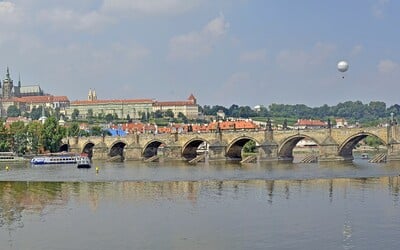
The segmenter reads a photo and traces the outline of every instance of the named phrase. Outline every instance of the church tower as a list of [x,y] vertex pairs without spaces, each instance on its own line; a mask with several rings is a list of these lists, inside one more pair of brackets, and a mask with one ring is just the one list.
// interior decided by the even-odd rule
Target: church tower
[[4,99],[8,99],[12,97],[13,95],[12,91],[13,89],[13,82],[11,78],[10,77],[9,69],[7,66],[7,70],[6,77],[3,82],[3,89],[2,96]]
[[95,90],[93,90],[89,89],[88,97],[88,101],[93,101],[97,100],[97,98]]
[[88,101],[92,101],[93,100],[92,97],[92,91],[93,90],[89,89],[88,97]]
[[21,78],[19,74],[18,85],[16,86],[14,86],[14,96],[17,97],[21,97],[20,93],[21,85]]

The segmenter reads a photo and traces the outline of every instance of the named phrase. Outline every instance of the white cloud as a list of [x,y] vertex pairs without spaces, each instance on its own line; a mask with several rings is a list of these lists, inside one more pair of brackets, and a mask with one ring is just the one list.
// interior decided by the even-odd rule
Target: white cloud
[[133,0],[104,0],[102,7],[102,10],[106,11],[115,12],[131,13],[156,14],[172,14],[181,13],[189,10],[196,6],[200,3],[200,0]]
[[354,46],[351,52],[352,55],[359,55],[363,50],[363,46],[361,45],[358,45]]
[[249,73],[245,72],[237,72],[233,74],[229,77],[229,78],[226,85],[225,84],[225,88],[229,89],[232,88],[240,87],[240,89],[244,86],[248,85],[250,78]]
[[386,60],[381,60],[378,64],[378,71],[383,74],[386,74],[398,71],[400,70],[400,64],[388,59],[384,59]]
[[44,22],[50,25],[55,29],[64,28],[73,30],[78,31],[88,30],[92,31],[96,31],[113,22],[111,18],[97,11],[93,11],[85,13],[80,13],[76,11],[69,9],[52,9],[50,10],[42,10],[38,15],[39,21]]
[[187,34],[177,36],[170,39],[169,46],[169,58],[174,60],[179,59],[189,60],[210,54],[213,50],[213,48],[218,41],[225,35],[229,27],[229,23],[225,21],[225,17],[221,14],[220,16],[214,19],[207,23],[201,31],[195,32],[191,32]]
[[240,61],[243,62],[265,62],[266,60],[266,49],[258,49],[260,50],[248,51],[241,53],[240,57]]
[[379,18],[383,18],[386,7],[390,2],[390,0],[377,0],[375,4],[372,7],[372,13],[374,17]]
[[0,14],[6,14],[13,13],[15,10],[15,4],[11,2],[3,1],[5,2],[0,2]]
[[335,49],[335,46],[331,44],[317,43],[310,51],[300,50],[288,50],[290,49],[283,50],[279,53],[276,60],[278,65],[284,70],[293,71],[299,71],[312,70],[319,65],[326,61],[332,54]]
[[[20,23],[22,21],[23,15],[22,10],[17,7],[13,2],[4,1],[0,1],[0,24],[7,25],[11,25]],[[0,27],[1,30],[5,27]]]

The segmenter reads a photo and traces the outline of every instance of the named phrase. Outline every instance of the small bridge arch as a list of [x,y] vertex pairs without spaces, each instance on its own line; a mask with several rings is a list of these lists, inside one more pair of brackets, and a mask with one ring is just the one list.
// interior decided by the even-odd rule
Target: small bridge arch
[[199,148],[202,143],[206,148],[203,150],[207,150],[207,145],[209,145],[209,143],[207,140],[200,138],[195,138],[184,144],[184,145],[182,148],[182,157],[186,159],[187,160],[191,160],[197,157]]
[[150,158],[157,155],[158,150],[161,145],[166,145],[163,141],[159,140],[153,140],[149,142],[144,146],[142,153],[142,156],[146,159]]
[[251,137],[246,136],[242,136],[240,137],[235,139],[228,145],[225,156],[230,160],[238,161],[242,160],[242,151],[243,147],[246,143],[250,141],[254,141],[255,142],[257,146],[261,144],[255,139]]
[[346,139],[339,147],[338,152],[339,156],[343,157],[345,159],[350,159],[350,160],[354,159],[353,154],[353,150],[358,143],[367,137],[370,136],[377,138],[382,142],[382,144],[386,145],[385,140],[379,137],[379,136],[372,133],[366,132],[360,132],[358,133],[353,135]]
[[297,143],[304,139],[307,139],[313,141],[319,146],[319,142],[315,139],[307,135],[301,134],[300,134],[289,137],[282,142],[278,150],[278,159],[283,160],[292,161],[293,159],[293,149],[296,147]]
[[83,153],[87,154],[90,159],[92,159],[93,155],[93,149],[95,145],[93,142],[89,141],[90,142],[87,142],[84,146],[82,150],[82,154]]
[[124,149],[127,144],[126,142],[120,140],[116,140],[111,146],[109,151],[109,155],[111,158],[115,158],[120,157],[121,161],[125,160],[124,159]]
[[68,152],[69,150],[69,144],[67,143],[62,144],[59,148],[59,151],[62,152]]

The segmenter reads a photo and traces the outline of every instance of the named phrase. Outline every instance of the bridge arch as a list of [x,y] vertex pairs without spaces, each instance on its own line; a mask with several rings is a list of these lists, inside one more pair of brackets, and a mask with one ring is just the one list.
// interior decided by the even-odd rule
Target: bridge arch
[[61,152],[65,152],[63,151],[68,152],[69,150],[69,144],[67,143],[62,144],[59,148],[60,153]]
[[298,134],[287,138],[281,143],[279,148],[278,149],[278,158],[281,160],[285,160],[292,161],[293,159],[293,149],[296,147],[297,143],[304,139],[307,139],[315,142],[318,146],[319,148],[319,142],[315,139],[314,138],[307,135],[302,134]]
[[250,141],[254,141],[255,142],[257,146],[261,144],[255,139],[251,137],[246,136],[242,136],[240,137],[235,139],[228,145],[225,156],[230,160],[238,160],[238,161],[242,160],[242,151],[243,147],[246,143]]
[[123,161],[124,159],[124,149],[127,144],[127,143],[121,140],[116,140],[111,146],[109,151],[109,155],[111,158],[115,158],[120,157],[120,160]]
[[183,157],[187,160],[191,160],[197,157],[199,150],[200,145],[204,144],[205,148],[201,150],[207,150],[207,145],[209,145],[209,143],[207,140],[200,138],[194,138],[185,143],[182,148],[182,157]]
[[353,150],[357,144],[368,136],[371,136],[377,138],[385,145],[386,145],[385,140],[376,135],[372,133],[366,132],[361,132],[356,134],[355,134],[346,139],[339,147],[338,151],[339,156],[344,157],[342,158],[351,160],[354,159],[353,154]]
[[90,159],[92,159],[93,155],[93,148],[95,145],[93,142],[89,141],[88,142],[84,144],[82,151],[82,153],[83,153],[87,154]]
[[159,140],[153,140],[149,142],[143,147],[142,156],[146,159],[150,158],[156,155],[158,150],[161,145],[166,145],[163,141]]

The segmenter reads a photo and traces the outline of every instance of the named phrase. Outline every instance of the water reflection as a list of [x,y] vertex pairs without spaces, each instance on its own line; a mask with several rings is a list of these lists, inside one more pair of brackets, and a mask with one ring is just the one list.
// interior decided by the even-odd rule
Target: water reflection
[[[275,199],[282,200],[287,200],[303,198],[315,193],[324,193],[330,203],[334,203],[340,195],[343,199],[352,198],[356,192],[362,201],[369,194],[376,189],[389,193],[395,206],[399,206],[400,177],[381,177],[379,178],[367,178],[349,179],[345,178],[335,179],[287,180],[210,181],[181,181],[159,182],[0,182],[0,228],[16,229],[24,226],[23,218],[25,214],[36,214],[43,217],[72,203],[88,204],[92,211],[96,211],[103,200],[123,202],[134,201],[135,203],[161,201],[179,201],[188,202],[193,207],[197,207],[199,199],[210,201],[230,198],[234,199],[243,198],[253,195],[255,199],[266,202],[270,205],[274,204]],[[345,221],[344,232],[344,237],[348,238],[349,225]]]

